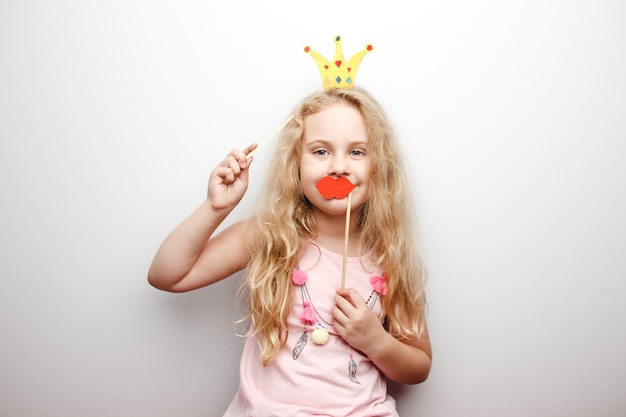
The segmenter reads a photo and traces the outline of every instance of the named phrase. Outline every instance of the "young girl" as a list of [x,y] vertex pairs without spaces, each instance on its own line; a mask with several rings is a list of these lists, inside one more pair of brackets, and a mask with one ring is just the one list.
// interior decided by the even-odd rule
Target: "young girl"
[[242,151],[234,150],[210,173],[207,200],[167,237],[154,258],[148,276],[151,285],[166,291],[183,292],[206,286],[246,269],[242,288],[247,296],[250,325],[240,364],[240,387],[225,416],[397,416],[394,399],[387,394],[386,378],[400,383],[415,384],[426,380],[431,366],[431,351],[425,319],[421,261],[416,252],[412,210],[398,144],[384,111],[369,93],[359,88],[326,89],[303,100],[280,135],[263,201],[255,218],[240,221],[213,235],[217,228],[245,194],[255,143]]

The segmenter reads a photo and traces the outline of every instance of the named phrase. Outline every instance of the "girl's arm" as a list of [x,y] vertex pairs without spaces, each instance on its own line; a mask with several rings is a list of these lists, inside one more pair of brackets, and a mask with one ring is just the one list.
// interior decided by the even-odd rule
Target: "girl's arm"
[[248,169],[252,160],[246,156],[257,147],[255,143],[242,151],[233,150],[210,174],[207,200],[167,236],[156,253],[148,273],[148,282],[158,289],[174,292],[190,291],[213,283],[225,278],[244,268],[248,260],[247,243],[246,239],[249,235],[246,231],[249,221],[239,221],[213,237],[215,231],[244,195],[248,185]]
[[430,372],[432,357],[430,342],[427,331],[421,339],[400,341],[387,332],[374,312],[369,309],[360,295],[355,289],[343,288],[337,291],[336,304],[333,310],[334,327],[349,345],[365,354],[388,378],[398,383],[415,384],[420,383],[426,380]]

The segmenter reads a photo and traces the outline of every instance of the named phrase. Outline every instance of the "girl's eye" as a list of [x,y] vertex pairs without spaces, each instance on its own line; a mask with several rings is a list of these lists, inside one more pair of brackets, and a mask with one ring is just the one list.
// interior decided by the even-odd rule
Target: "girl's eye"
[[323,156],[328,155],[328,151],[324,149],[318,149],[313,152],[316,155]]
[[357,157],[361,157],[365,156],[365,151],[358,149],[351,151],[351,155]]

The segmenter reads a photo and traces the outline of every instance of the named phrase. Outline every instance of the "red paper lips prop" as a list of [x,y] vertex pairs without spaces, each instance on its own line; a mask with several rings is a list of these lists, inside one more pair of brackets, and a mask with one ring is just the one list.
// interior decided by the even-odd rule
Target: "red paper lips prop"
[[320,192],[324,198],[329,199],[335,198],[338,199],[342,199],[348,196],[348,194],[356,187],[346,177],[342,177],[334,178],[330,176],[324,176],[316,185],[316,187]]

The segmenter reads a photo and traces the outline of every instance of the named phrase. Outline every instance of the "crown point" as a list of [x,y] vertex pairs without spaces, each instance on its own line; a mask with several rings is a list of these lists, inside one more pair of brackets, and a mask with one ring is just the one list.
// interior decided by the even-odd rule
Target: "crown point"
[[335,41],[336,43],[341,41],[341,35],[340,37],[339,35],[335,37]]
[[368,44],[367,46],[366,44],[366,50],[369,52],[373,51],[373,46],[372,44]]
[[304,52],[306,53],[309,53],[310,52],[310,48],[311,47],[307,46],[304,48]]

